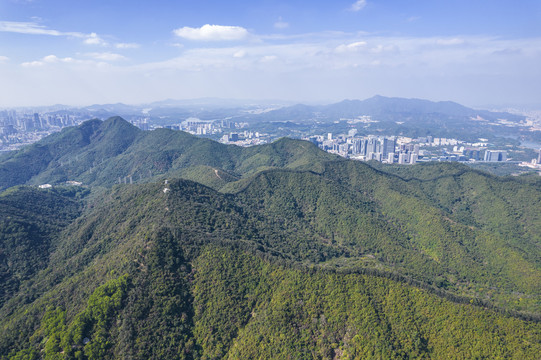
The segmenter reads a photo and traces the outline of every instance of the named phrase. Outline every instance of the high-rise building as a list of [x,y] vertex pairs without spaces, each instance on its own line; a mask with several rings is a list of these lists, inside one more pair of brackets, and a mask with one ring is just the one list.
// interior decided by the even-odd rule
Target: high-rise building
[[540,164],[541,164],[541,149],[539,149],[538,159],[537,163]]
[[480,151],[477,149],[465,149],[463,152],[463,154],[466,158],[467,159],[479,160],[481,158],[479,157]]
[[381,151],[383,155],[383,157],[387,157],[389,153],[390,154],[394,154],[395,150],[395,139],[393,138],[382,138],[380,144],[381,142]]
[[4,135],[8,135],[15,134],[17,131],[13,125],[7,125],[3,126],[0,126],[0,134]]
[[365,138],[364,138],[360,140],[360,150],[359,154],[365,156],[367,155],[368,144],[368,140]]
[[341,144],[340,144],[338,148],[339,154],[341,154],[343,156],[347,156],[347,155],[349,151],[349,144],[345,143]]
[[398,156],[398,163],[400,164],[404,164],[408,163],[409,158],[407,153],[401,152]]
[[367,149],[367,153],[373,152],[372,153],[380,152],[378,150],[379,140],[375,137],[370,137],[368,138]]
[[507,154],[505,150],[486,150],[484,158],[485,163],[486,162],[503,162],[507,160]]
[[33,128],[38,129],[42,128],[42,126],[39,114],[38,113],[34,113],[33,116]]
[[380,139],[380,144],[381,152],[382,152],[384,157],[386,157],[388,153],[387,150],[387,145],[389,140],[388,139],[384,137],[385,138]]
[[27,131],[31,131],[35,129],[33,117],[25,116],[22,121],[23,127],[22,125],[23,130]]
[[360,154],[361,152],[361,144],[362,140],[356,139],[352,142],[352,149],[351,147],[352,154]]

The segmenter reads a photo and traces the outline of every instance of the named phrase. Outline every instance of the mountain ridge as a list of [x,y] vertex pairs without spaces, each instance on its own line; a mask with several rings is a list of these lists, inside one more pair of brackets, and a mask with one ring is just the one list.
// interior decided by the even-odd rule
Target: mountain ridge
[[[421,356],[438,358],[446,354],[457,353],[467,357],[500,354],[507,357],[534,358],[540,347],[536,337],[541,331],[538,323],[523,320],[497,310],[484,309],[485,303],[455,299],[455,303],[442,298],[443,292],[429,292],[414,282],[410,285],[402,279],[358,268],[359,274],[342,270],[311,268],[281,260],[255,241],[269,227],[259,223],[258,214],[244,210],[233,194],[221,194],[210,188],[190,181],[170,179],[167,184],[117,185],[79,220],[69,226],[59,241],[48,269],[40,272],[33,283],[23,284],[23,290],[0,308],[1,317],[10,321],[0,323],[4,331],[0,339],[0,353],[11,354],[8,358],[40,351],[49,356],[63,352],[65,358],[108,358],[127,357],[196,358],[274,357],[293,352],[300,358],[307,358],[312,351],[322,351],[318,358],[331,358],[338,352],[378,358],[378,351],[393,357]],[[460,331],[452,332],[450,339],[442,335],[440,324]],[[169,334],[167,343],[152,335],[159,332]],[[29,293],[32,299],[21,307],[21,302]],[[375,350],[383,344],[394,344],[385,350]],[[284,228],[278,220],[272,232]],[[285,171],[301,178],[304,172]],[[351,341],[357,334],[362,334],[362,340]],[[245,217],[254,213],[256,223]],[[460,343],[452,342],[459,336],[464,336]],[[278,173],[282,170],[269,170],[265,173]],[[276,221],[271,213],[269,225]],[[279,185],[268,189],[279,189],[284,187]],[[361,329],[375,329],[366,333]]]
[[[323,152],[309,142],[284,138],[268,145],[243,148],[225,145],[166,129],[143,132],[118,117],[105,121],[93,120],[55,135],[0,161],[0,179],[6,183],[5,173],[26,167],[33,155],[45,150],[32,172],[10,181],[16,186],[0,192],[0,242],[0,294],[0,359],[71,359],[154,358],[174,359],[253,358],[442,358],[446,357],[535,359],[540,352],[541,256],[541,183],[494,176],[457,164],[423,164],[400,169],[342,159]],[[61,187],[65,179],[83,180],[83,187]],[[116,181],[120,173],[133,176],[135,183]],[[47,181],[56,184],[52,189],[40,189],[32,185]],[[140,180],[135,176],[151,170],[152,176]],[[34,236],[30,230],[35,225],[42,237]]]
[[[403,114],[404,116],[410,114],[418,115],[429,114],[440,114],[451,119],[460,119],[481,116],[487,119],[495,120],[500,117],[518,122],[526,117],[513,114],[472,109],[452,101],[440,101],[436,102],[422,99],[410,98],[385,97],[377,95],[364,100],[347,99],[340,102],[327,105],[311,106],[299,104],[274,110],[268,112],[254,117],[254,121],[259,120],[306,120],[315,118],[325,120],[337,120],[341,118],[354,118],[358,116],[365,115],[376,117],[381,121],[394,121],[393,114]],[[407,121],[407,117],[401,120]]]
[[[304,167],[316,166],[319,161],[337,158],[320,150],[312,144],[304,143],[297,148],[286,143],[298,141],[289,139],[280,140],[272,144],[264,145],[257,151],[232,145],[225,145],[206,139],[202,139],[184,132],[162,129],[146,132],[140,130],[119,117],[114,117],[104,121],[90,120],[77,127],[69,128],[46,138],[18,152],[4,155],[0,164],[0,189],[25,183],[32,184],[57,183],[74,180],[90,185],[101,185],[110,186],[116,182],[137,181],[147,181],[166,174],[180,176],[192,166],[209,166],[219,171],[238,173],[231,175],[239,177],[263,167],[283,166]],[[284,158],[276,151],[276,147],[282,147]],[[286,164],[289,160],[293,164]]]

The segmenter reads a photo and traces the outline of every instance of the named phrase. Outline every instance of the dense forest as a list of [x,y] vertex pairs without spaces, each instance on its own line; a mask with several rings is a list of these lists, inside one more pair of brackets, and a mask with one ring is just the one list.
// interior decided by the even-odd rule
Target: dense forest
[[90,120],[77,127],[67,128],[17,152],[9,153],[0,157],[0,190],[17,185],[59,184],[69,181],[79,181],[92,186],[111,186],[116,183],[140,183],[155,181],[165,176],[191,179],[216,188],[246,175],[251,175],[259,171],[271,168],[283,168],[320,170],[324,161],[338,159],[338,157],[319,150],[312,143],[284,138],[274,143],[253,148],[243,148],[231,145],[224,145],[208,139],[199,138],[184,132],[165,129],[159,129],[152,131],[143,131],[117,116],[106,121]]
[[[7,189],[0,193],[0,359],[103,359],[112,358],[209,359],[234,358],[334,359],[445,358],[536,359],[541,351],[541,182],[531,178],[499,177],[456,164],[431,164],[403,167],[387,167],[337,159],[306,142],[284,139],[269,145],[244,149],[222,145],[168,130],[143,133],[118,118],[104,122],[92,121],[53,136],[33,146],[0,159],[0,179]],[[114,185],[117,172],[140,166],[153,174],[139,182]],[[32,158],[34,162],[27,173],[10,174]],[[90,172],[77,164],[100,158]],[[83,180],[83,186],[66,186],[65,180]],[[55,184],[47,190],[31,185],[42,183]],[[46,147],[47,152],[39,159],[32,154]]]

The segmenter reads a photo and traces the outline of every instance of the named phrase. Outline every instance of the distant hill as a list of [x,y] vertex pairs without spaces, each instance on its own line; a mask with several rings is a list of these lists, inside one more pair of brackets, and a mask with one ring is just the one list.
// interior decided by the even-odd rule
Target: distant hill
[[[337,158],[320,150],[312,144],[284,138],[274,143],[254,149],[220,144],[211,140],[199,138],[183,132],[161,129],[149,132],[142,131],[119,117],[114,117],[104,121],[90,120],[77,127],[67,128],[17,152],[0,157],[0,190],[16,185],[27,184],[61,183],[70,180],[80,181],[87,185],[109,186],[119,182],[147,182],[163,175],[193,178],[195,167],[205,166],[212,170],[203,177],[198,177],[199,182],[217,187],[242,176],[273,167],[303,169],[315,169],[321,166],[321,162]],[[229,174],[224,179],[219,173]]]
[[271,119],[284,121],[289,120],[305,120],[317,118],[327,120],[337,120],[341,118],[353,118],[364,115],[372,116],[382,121],[396,121],[399,114],[407,121],[409,116],[420,116],[429,114],[447,117],[453,119],[467,118],[480,116],[488,120],[495,120],[499,118],[504,118],[511,121],[519,121],[524,119],[524,117],[507,113],[492,112],[484,110],[477,110],[469,108],[454,102],[448,101],[435,102],[419,99],[394,98],[384,97],[378,95],[364,100],[345,100],[338,103],[322,106],[317,106],[297,105],[285,107],[262,114],[253,118],[269,120]]
[[[278,101],[262,101],[214,99],[166,100],[143,105],[109,104],[97,104],[80,108],[71,108],[69,112],[80,117],[106,119],[117,116],[127,119],[140,119],[142,115],[148,119],[149,123],[162,126],[176,124],[191,117],[206,121],[211,121],[227,119],[235,122],[248,123],[251,131],[270,133],[279,136],[295,136],[299,134],[311,134],[342,133],[355,128],[360,135],[373,134],[377,135],[417,137],[429,136],[460,139],[466,141],[477,142],[479,138],[486,138],[497,144],[502,142],[519,144],[519,139],[528,139],[534,142],[541,142],[540,133],[530,131],[524,121],[526,116],[469,108],[451,101],[432,102],[427,100],[377,96],[362,100],[344,100],[335,104],[321,105],[292,104]],[[356,122],[362,116],[371,116],[372,123]],[[56,111],[60,106],[56,106],[42,111]],[[51,112],[60,115],[66,111]]]
[[[487,138],[493,140],[504,137],[524,137],[536,139],[538,135],[520,127],[511,127],[500,124],[499,120],[506,120],[512,123],[520,123],[526,117],[507,113],[503,113],[472,109],[450,101],[439,102],[417,99],[391,98],[380,96],[375,96],[365,100],[345,100],[339,103],[321,106],[294,105],[259,114],[240,117],[256,127],[261,127],[261,131],[265,131],[268,126],[263,125],[275,122],[291,122],[305,126],[304,132],[308,132],[317,124],[319,133],[333,132],[337,131],[344,132],[355,127],[362,134],[406,136],[414,138],[424,136],[455,138],[467,141],[477,142],[479,138]],[[360,116],[370,116],[373,123],[354,123]],[[345,123],[350,120],[350,124]]]

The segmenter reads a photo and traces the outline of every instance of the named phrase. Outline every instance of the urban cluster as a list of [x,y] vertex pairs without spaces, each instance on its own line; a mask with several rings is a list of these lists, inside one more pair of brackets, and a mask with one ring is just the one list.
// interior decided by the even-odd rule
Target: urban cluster
[[158,128],[165,128],[173,130],[181,130],[197,136],[211,136],[215,138],[221,135],[219,142],[226,144],[234,144],[240,146],[249,146],[265,144],[271,141],[271,135],[254,131],[245,130],[249,125],[248,123],[236,122],[225,119],[219,120],[201,120],[197,118],[189,118],[177,124],[163,126],[150,124],[148,118],[142,118],[130,122],[143,130],[152,130]]
[[[430,136],[415,138],[400,136],[359,136],[356,129],[352,129],[346,134],[335,136],[331,133],[324,135],[306,136],[302,139],[310,141],[326,151],[348,158],[364,161],[374,160],[386,163],[411,164],[429,161],[467,161],[504,162],[508,160],[507,150],[488,149],[488,139],[481,139],[476,143],[470,143],[456,139],[440,138]],[[44,113],[5,110],[0,112],[0,151],[10,151],[35,142],[48,135],[68,126],[76,125],[92,117],[88,114],[63,111]],[[193,117],[172,125],[162,125],[151,122],[149,118],[140,116],[129,120],[133,124],[143,130],[152,130],[158,128],[168,128],[174,130],[181,130],[199,136],[204,136],[219,140],[222,143],[243,146],[259,145],[271,142],[276,136],[251,130],[248,123],[235,122],[230,119],[202,120]],[[541,169],[541,149],[539,157],[521,165]]]
[[457,139],[437,138],[430,136],[415,139],[401,136],[365,136],[361,137],[357,136],[357,132],[354,128],[346,135],[341,135],[334,137],[331,132],[325,136],[321,135],[306,137],[304,139],[312,142],[324,150],[348,158],[364,161],[374,160],[385,163],[414,164],[418,162],[435,161],[476,161],[499,162],[507,161],[507,152],[503,150],[487,150],[488,143],[482,139],[477,143],[468,143]]
[[541,149],[539,149],[537,158],[533,159],[529,162],[521,162],[519,165],[519,166],[526,167],[536,170],[541,170]]
[[5,110],[0,112],[0,151],[5,151],[14,150],[37,141],[46,136],[58,131],[64,127],[77,125],[87,118],[71,114],[41,114],[33,112],[18,112],[14,110]]

